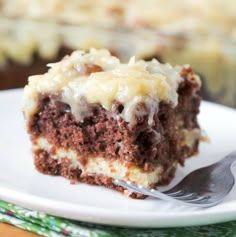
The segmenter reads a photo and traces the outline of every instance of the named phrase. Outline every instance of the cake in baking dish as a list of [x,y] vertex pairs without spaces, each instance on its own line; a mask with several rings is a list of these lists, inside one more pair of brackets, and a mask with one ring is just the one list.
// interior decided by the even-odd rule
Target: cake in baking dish
[[[201,83],[198,76],[194,74],[193,69],[188,65],[173,67],[169,64],[162,64],[155,59],[151,61],[135,60],[134,56],[126,65],[117,58],[113,56],[106,50],[92,49],[88,52],[76,51],[56,63],[49,64],[50,69],[44,74],[29,77],[29,81],[24,90],[24,100],[23,111],[26,122],[27,130],[31,138],[34,157],[34,164],[39,171],[46,174],[63,176],[73,181],[80,181],[85,183],[102,185],[125,192],[124,188],[117,186],[113,183],[114,179],[128,180],[147,187],[155,187],[162,184],[167,184],[174,176],[177,165],[183,165],[185,159],[197,153],[201,132],[197,120],[201,98],[199,94]],[[131,197],[139,198],[144,197],[140,194],[128,192]]]
[[234,107],[236,108],[236,75],[236,26],[236,0],[228,0],[226,5],[224,0],[212,0],[208,1],[202,0],[182,0],[180,5],[180,0],[152,0],[148,1],[142,0],[66,0],[0,0],[0,89],[7,89],[25,86],[28,75],[41,74],[47,71],[46,64],[60,60],[63,55],[70,54],[75,50],[82,50],[86,51],[90,48],[107,48],[124,63],[133,55],[137,58],[146,60],[157,57],[161,62],[168,62],[172,64],[191,64],[196,72],[200,75],[203,83],[202,94],[204,99]]

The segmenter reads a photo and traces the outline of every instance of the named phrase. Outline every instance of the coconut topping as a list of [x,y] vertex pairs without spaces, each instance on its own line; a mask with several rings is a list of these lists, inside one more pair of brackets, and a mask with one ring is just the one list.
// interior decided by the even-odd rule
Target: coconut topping
[[[49,64],[50,68],[48,72],[42,75],[37,75],[29,77],[29,84],[25,87],[24,94],[25,99],[24,112],[26,117],[30,116],[37,112],[38,108],[38,98],[39,94],[57,95],[61,96],[61,100],[69,105],[73,114],[78,120],[82,120],[86,115],[86,102],[94,104],[99,103],[107,110],[112,110],[112,105],[116,100],[124,106],[121,116],[128,122],[135,123],[135,118],[138,113],[146,113],[149,117],[149,123],[153,124],[153,115],[158,109],[158,105],[160,101],[171,103],[173,107],[177,105],[178,101],[177,87],[182,80],[180,73],[182,67],[179,66],[173,67],[169,64],[161,64],[155,59],[146,62],[141,60],[136,61],[133,56],[127,64],[121,63],[119,59],[113,56],[106,50],[101,50],[91,49],[88,53],[81,51],[75,51],[69,56],[64,57],[60,62]],[[146,105],[146,111],[139,111],[138,106],[141,102]]]

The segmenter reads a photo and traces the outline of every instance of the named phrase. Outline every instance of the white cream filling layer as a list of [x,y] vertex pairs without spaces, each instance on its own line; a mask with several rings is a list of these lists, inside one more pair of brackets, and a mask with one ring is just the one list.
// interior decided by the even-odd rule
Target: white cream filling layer
[[[66,150],[62,148],[56,150],[55,154],[50,157],[54,159],[59,160],[65,158],[71,160],[73,168],[78,168],[82,170],[82,175],[101,175],[115,179],[119,179],[128,181],[128,180],[139,184],[145,187],[149,187],[151,185],[156,183],[161,180],[164,176],[168,176],[169,171],[174,167],[176,167],[177,163],[173,163],[169,170],[163,174],[163,167],[160,165],[155,168],[153,172],[145,172],[140,168],[134,165],[128,167],[122,162],[118,160],[109,160],[102,157],[92,157],[88,158],[88,162],[84,165],[78,160],[78,156],[75,151],[70,149]],[[49,152],[54,146],[48,142],[45,138],[41,137],[37,139],[37,143],[34,147],[34,149],[42,149]]]

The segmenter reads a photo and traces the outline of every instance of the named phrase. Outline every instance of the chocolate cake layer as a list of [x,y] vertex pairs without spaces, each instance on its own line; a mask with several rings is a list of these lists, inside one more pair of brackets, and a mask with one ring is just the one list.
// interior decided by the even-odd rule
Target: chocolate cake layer
[[[56,150],[59,146],[76,151],[80,160],[86,160],[86,156],[91,155],[104,157],[108,159],[118,159],[133,163],[142,167],[144,171],[148,171],[153,170],[156,165],[160,164],[168,168],[172,162],[177,160],[178,163],[183,164],[185,159],[197,152],[198,143],[197,140],[193,146],[181,145],[183,143],[182,130],[185,129],[191,130],[199,128],[196,118],[200,101],[200,96],[195,96],[190,99],[190,95],[196,90],[196,84],[191,82],[192,81],[187,79],[179,85],[179,101],[178,106],[174,109],[170,104],[160,103],[158,112],[154,116],[154,123],[150,126],[148,123],[148,115],[137,117],[137,125],[131,125],[125,121],[120,117],[116,119],[123,110],[123,105],[117,102],[113,103],[113,111],[107,111],[98,104],[87,104],[90,112],[90,116],[84,118],[83,122],[77,120],[71,113],[70,106],[60,101],[60,98],[44,97],[41,94],[39,113],[35,114],[30,123],[29,130],[33,141],[41,136],[47,139],[49,143],[54,145]],[[139,111],[146,109],[144,104],[139,104]],[[175,127],[179,122],[184,123],[179,127]]]
[[[27,123],[27,128],[32,140],[36,168],[43,173],[63,176],[71,180],[102,185],[124,191],[112,183],[114,179],[119,179],[134,182],[145,187],[155,187],[161,184],[167,184],[173,177],[178,164],[184,165],[185,159],[197,153],[199,140],[201,136],[201,132],[196,117],[199,112],[200,97],[199,92],[201,83],[189,65],[172,67],[168,64],[162,64],[156,60],[146,62],[141,60],[137,61],[132,57],[128,64],[121,63],[119,59],[113,56],[106,50],[98,50],[92,49],[87,53],[80,51],[74,52],[57,63],[50,64],[51,69],[46,74],[29,77],[29,84],[25,87],[24,96],[24,113]],[[137,199],[143,196],[126,192]]]
[[[53,148],[50,152],[39,149],[35,151],[35,166],[41,173],[56,175],[60,175],[73,181],[80,181],[91,184],[103,185],[124,192],[123,188],[114,185],[111,177],[104,176],[100,174],[82,174],[82,170],[78,167],[74,166],[69,158],[63,158],[59,160],[55,160],[50,156],[58,149],[64,148],[66,150],[71,149],[77,153],[77,158],[84,166],[88,160],[88,156],[101,157],[110,160],[118,159],[127,166],[131,166],[135,164],[141,168],[142,172],[151,173],[157,165],[161,165],[163,169],[161,173],[165,174],[165,178],[159,179],[156,183],[152,183],[152,186],[167,184],[172,180],[175,172],[176,166],[172,166],[174,161],[183,165],[186,158],[198,152],[198,144],[199,140],[195,139],[193,144],[184,143],[185,140],[183,131],[192,131],[199,128],[196,118],[200,101],[200,96],[195,94],[194,98],[190,96],[197,91],[198,86],[192,81],[186,77],[191,72],[183,70],[182,75],[185,79],[180,85],[178,90],[179,96],[178,106],[174,109],[170,104],[160,103],[158,112],[154,117],[154,126],[148,125],[148,116],[137,118],[138,124],[131,126],[121,118],[117,121],[115,118],[123,111],[123,105],[115,101],[112,112],[107,111],[98,104],[87,104],[90,108],[90,116],[85,118],[83,122],[77,121],[71,113],[70,106],[60,101],[60,98],[55,97],[49,97],[41,95],[39,113],[35,115],[30,124],[29,130],[33,143],[37,144],[37,140],[41,136],[47,139],[50,144],[53,144]],[[133,192],[130,196],[134,198],[144,198],[145,196]],[[144,104],[140,104],[140,110],[145,108]],[[156,131],[161,135],[156,139]],[[182,123],[179,127],[175,125]]]

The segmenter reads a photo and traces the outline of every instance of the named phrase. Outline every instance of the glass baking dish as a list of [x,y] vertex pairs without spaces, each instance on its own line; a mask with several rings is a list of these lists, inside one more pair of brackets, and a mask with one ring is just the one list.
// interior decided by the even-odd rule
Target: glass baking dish
[[[27,76],[33,74],[42,73],[47,70],[45,65],[49,62],[55,61],[74,50],[78,49],[87,50],[91,47],[98,48],[108,48],[115,55],[119,57],[122,61],[126,61],[132,56],[147,60],[154,57],[163,62],[168,62],[172,64],[190,64],[201,77],[203,82],[203,98],[209,100],[236,108],[236,42],[231,38],[227,38],[223,35],[203,32],[194,33],[186,32],[173,32],[168,31],[142,27],[133,28],[125,27],[114,28],[88,25],[77,25],[31,20],[0,17],[0,88],[17,87],[25,85]],[[17,65],[17,69],[15,75],[9,76],[5,80],[7,70],[11,72],[9,65],[12,67]],[[23,67],[25,72],[20,73]],[[4,80],[10,82],[4,84]]]

